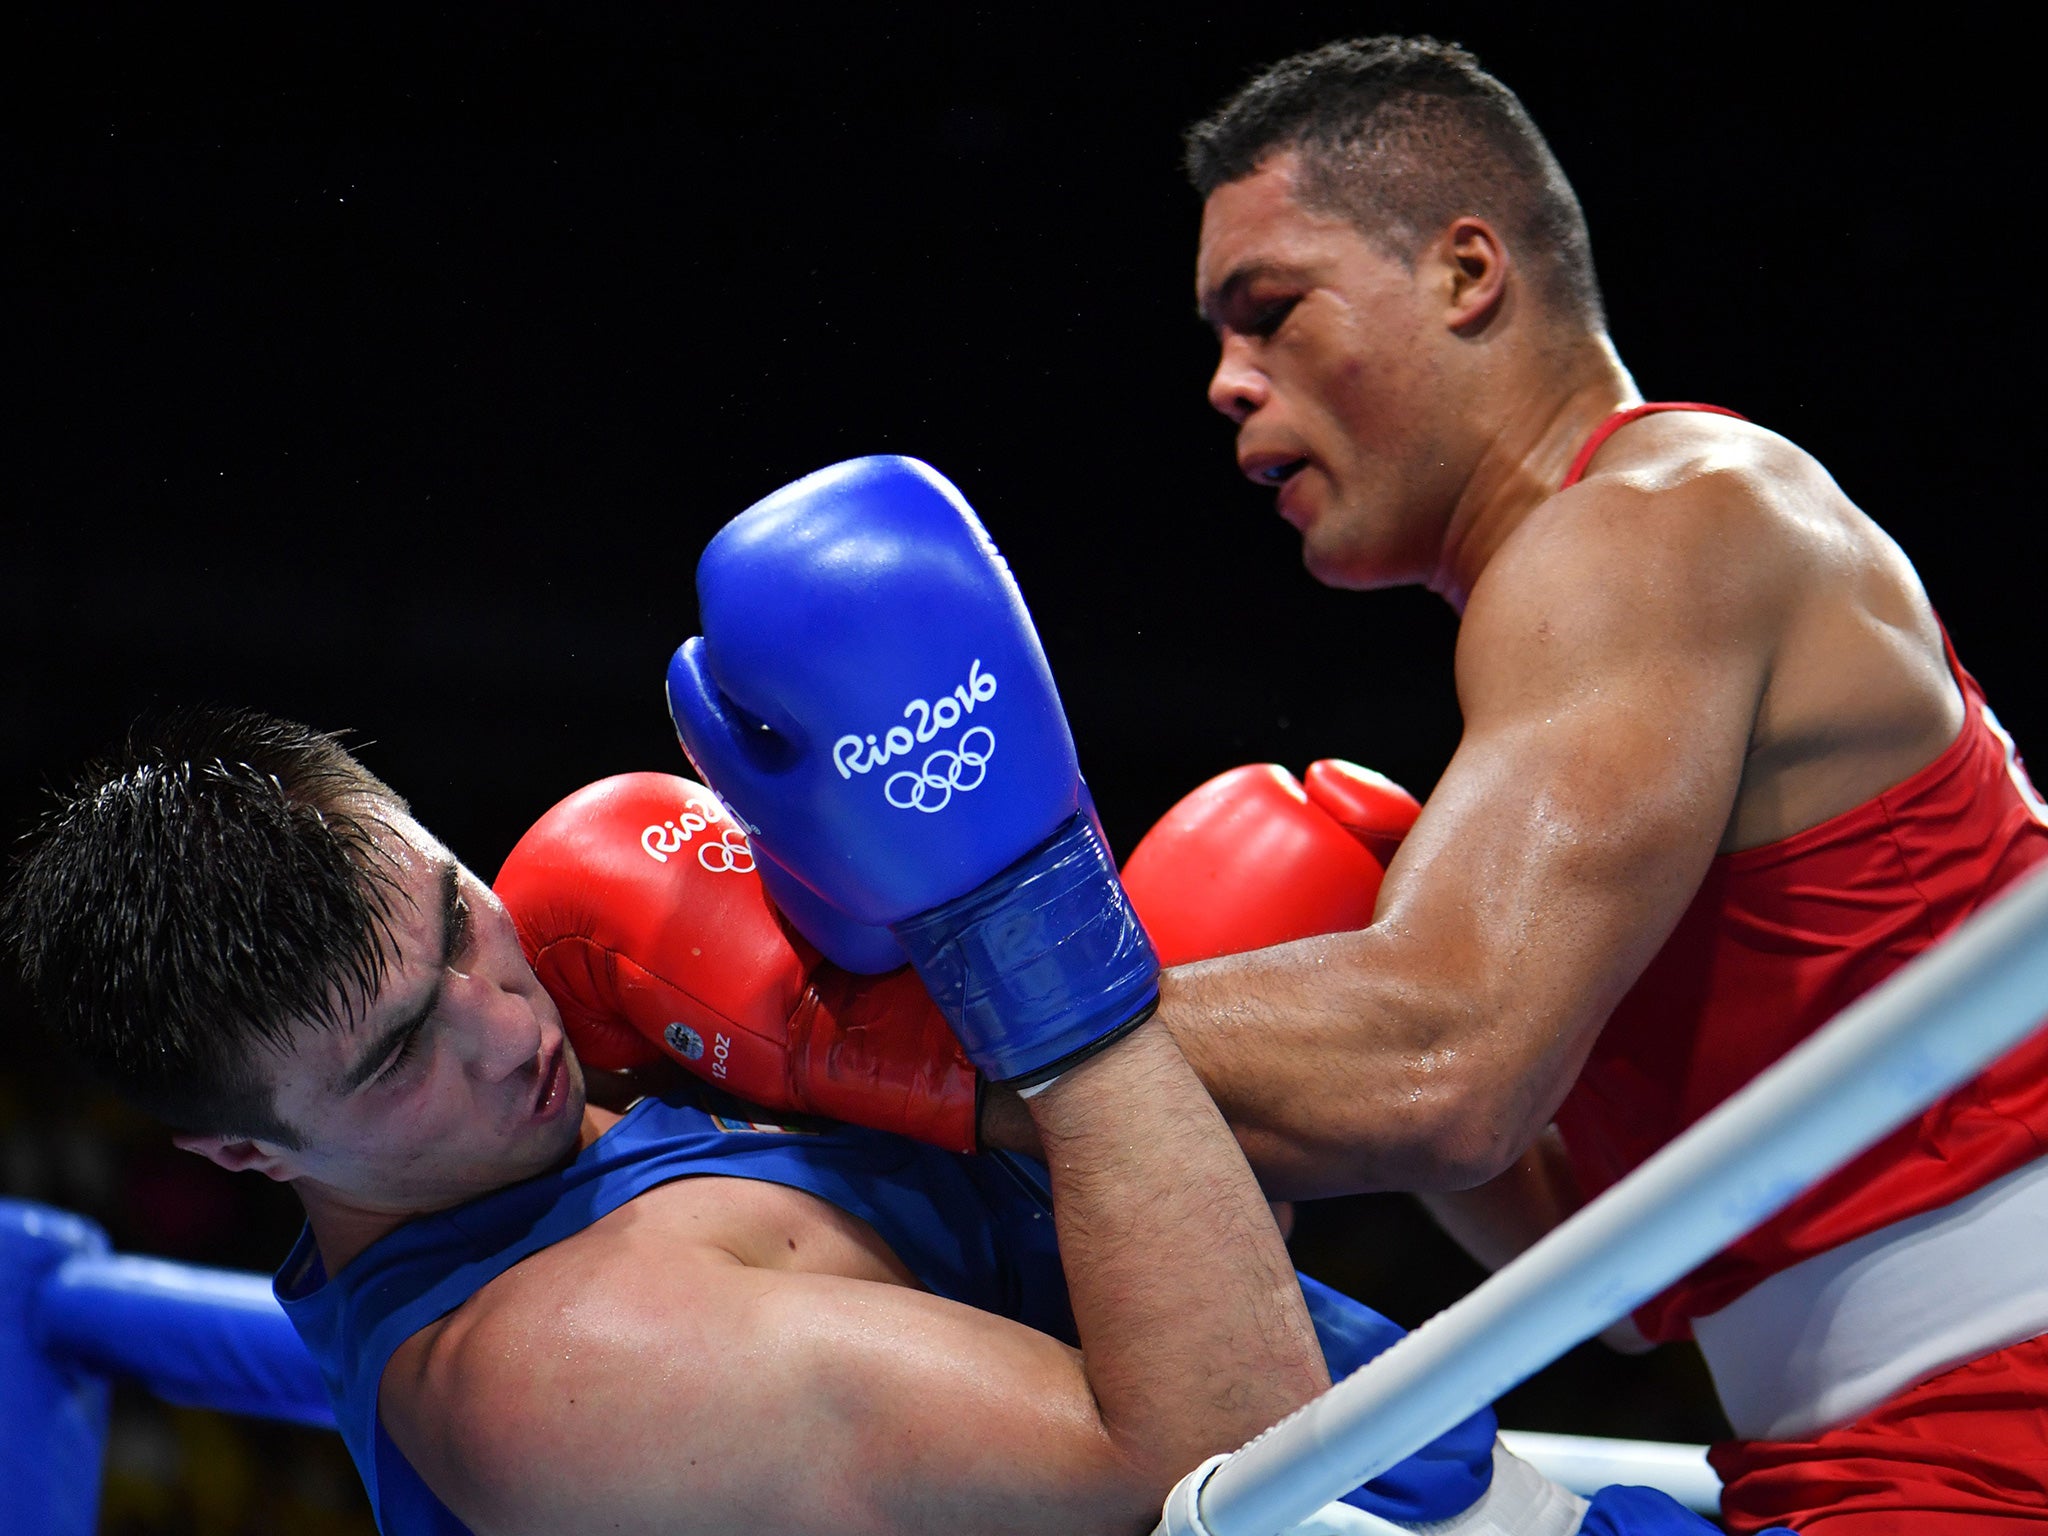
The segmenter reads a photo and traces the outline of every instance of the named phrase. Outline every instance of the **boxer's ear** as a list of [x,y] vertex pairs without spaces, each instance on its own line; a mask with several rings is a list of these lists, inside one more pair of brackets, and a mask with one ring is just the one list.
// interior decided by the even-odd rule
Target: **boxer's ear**
[[287,1149],[257,1139],[218,1134],[175,1134],[172,1139],[175,1146],[200,1156],[231,1172],[253,1171],[280,1182],[295,1176],[290,1166]]
[[1511,265],[1509,249],[1491,223],[1475,216],[1461,216],[1445,229],[1436,247],[1442,265],[1447,327],[1461,335],[1472,336],[1485,328],[1499,311]]

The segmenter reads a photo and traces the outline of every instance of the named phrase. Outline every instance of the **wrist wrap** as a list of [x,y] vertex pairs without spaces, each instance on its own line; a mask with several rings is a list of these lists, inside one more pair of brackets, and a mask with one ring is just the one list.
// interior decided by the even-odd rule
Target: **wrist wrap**
[[1158,958],[1117,877],[1108,852],[1089,817],[1077,813],[1040,846],[966,895],[890,926],[975,1064],[990,1080],[1022,1088],[1049,1079],[1109,1044],[1147,1018],[1157,1002]]

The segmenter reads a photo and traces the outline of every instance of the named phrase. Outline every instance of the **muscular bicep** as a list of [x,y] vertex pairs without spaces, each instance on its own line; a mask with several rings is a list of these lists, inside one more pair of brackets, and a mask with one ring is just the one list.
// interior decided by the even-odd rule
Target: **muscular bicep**
[[585,1293],[537,1317],[531,1307],[499,1308],[473,1327],[393,1360],[382,1402],[388,1429],[437,1494],[482,1536],[581,1529],[648,1533],[769,1529],[786,1532],[1103,1532],[1147,1529],[1165,1489],[1140,1488],[1098,1416],[1075,1350],[1019,1324],[891,1283],[745,1266],[702,1256]]
[[1375,926],[1430,950],[1425,965],[1450,969],[1467,1010],[1465,1045],[1477,1049],[1493,1074],[1496,1114],[1533,1135],[1560,1102],[1605,1018],[1662,943],[1700,885],[1734,806],[1768,662],[1771,594],[1740,561],[1722,560],[1716,523],[1676,528],[1667,525],[1629,543],[1618,529],[1591,527],[1504,553],[1470,603],[1459,640],[1458,683],[1466,724],[1459,748],[1394,866]]

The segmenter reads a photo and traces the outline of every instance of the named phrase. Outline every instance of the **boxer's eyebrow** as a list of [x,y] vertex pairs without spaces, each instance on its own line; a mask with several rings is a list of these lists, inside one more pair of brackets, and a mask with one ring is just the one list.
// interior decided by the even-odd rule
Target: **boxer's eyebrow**
[[1268,262],[1255,262],[1232,270],[1215,288],[1197,298],[1196,317],[1213,329],[1220,328],[1222,313],[1236,303],[1247,286],[1262,277],[1278,274],[1295,275],[1294,269],[1280,267]]
[[1211,330],[1223,329],[1223,310],[1230,309],[1245,297],[1245,290],[1262,278],[1305,289],[1315,286],[1315,268],[1290,262],[1258,260],[1238,266],[1215,287],[1197,299],[1193,315]]
[[423,1028],[440,1002],[448,969],[467,936],[467,913],[458,896],[458,866],[451,860],[441,868],[439,882],[442,895],[440,952],[433,986],[422,1003],[383,1031],[336,1083],[337,1092],[345,1096],[361,1089],[383,1068],[403,1040]]
[[1198,294],[1195,309],[1196,318],[1213,329],[1219,327],[1218,314],[1232,301],[1250,275],[1246,269],[1238,269],[1229,274],[1222,282],[1207,292]]

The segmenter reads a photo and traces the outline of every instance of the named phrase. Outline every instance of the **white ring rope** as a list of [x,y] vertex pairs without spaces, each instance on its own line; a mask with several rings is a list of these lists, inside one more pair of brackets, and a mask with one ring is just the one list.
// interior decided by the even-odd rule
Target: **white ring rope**
[[1175,1491],[1153,1536],[1275,1536],[1406,1456],[1686,1274],[1876,1140],[2033,1033],[2048,1013],[2048,868],[2008,891],[1933,950],[1911,962],[1508,1266],[1367,1365],[1229,1457],[1195,1470]]

